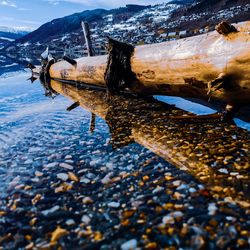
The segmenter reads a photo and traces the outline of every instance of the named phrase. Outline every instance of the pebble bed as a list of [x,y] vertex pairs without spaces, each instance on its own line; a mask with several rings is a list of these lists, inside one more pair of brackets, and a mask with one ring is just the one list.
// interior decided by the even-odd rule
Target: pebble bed
[[[89,113],[80,108],[69,113],[64,110],[69,103],[61,97],[56,98],[53,105],[51,100],[41,100],[38,93],[33,105],[38,101],[48,103],[39,112],[24,114],[17,119],[7,119],[9,114],[15,113],[17,100],[13,101],[13,105],[6,108],[5,114],[0,115],[0,184],[0,249],[120,249],[124,250],[139,249],[250,249],[250,205],[248,200],[239,204],[225,194],[229,189],[216,187],[212,190],[208,189],[193,176],[171,165],[145,148],[135,143],[116,149],[111,148],[108,125],[102,120],[97,118],[95,133],[89,133]],[[18,102],[23,108],[29,100],[25,98]]]

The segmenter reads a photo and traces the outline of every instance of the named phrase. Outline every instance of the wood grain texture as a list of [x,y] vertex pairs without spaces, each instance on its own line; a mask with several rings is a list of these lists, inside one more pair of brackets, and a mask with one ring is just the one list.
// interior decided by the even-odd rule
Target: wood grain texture
[[245,23],[237,25],[239,32],[229,34],[225,36],[219,34],[215,31],[210,33],[194,37],[163,43],[136,47],[134,55],[132,59],[132,71],[136,73],[138,81],[147,89],[155,86],[154,92],[158,92],[163,94],[190,97],[196,97],[199,95],[204,98],[207,98],[207,86],[208,82],[213,81],[222,73],[228,76],[233,86],[233,92],[222,90],[214,92],[213,97],[223,100],[228,103],[240,102],[249,104],[250,88],[250,22]]
[[[239,32],[222,35],[215,31],[205,34],[193,37],[163,43],[140,46],[136,47],[133,55],[131,59],[131,64],[132,72],[136,75],[136,79],[130,84],[130,92],[153,95],[158,94],[202,99],[207,101],[210,98],[219,100],[231,105],[250,105],[250,22],[245,22],[235,25]],[[77,59],[77,65],[73,66],[64,61],[58,62],[53,65],[50,70],[51,78],[64,79],[105,86],[104,76],[107,66],[107,62],[108,56],[99,56],[97,57]],[[208,97],[208,84],[218,78],[222,73],[226,80],[221,88],[211,92]]]

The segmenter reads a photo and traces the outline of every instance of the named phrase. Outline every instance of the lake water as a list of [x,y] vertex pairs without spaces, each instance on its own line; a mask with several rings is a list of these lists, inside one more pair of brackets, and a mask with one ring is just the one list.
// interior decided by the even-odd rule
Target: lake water
[[[136,248],[160,249],[166,247],[200,249],[234,248],[239,246],[246,249],[249,247],[249,202],[245,195],[249,189],[247,171],[241,161],[232,170],[223,163],[212,175],[219,180],[215,183],[204,178],[200,173],[217,167],[212,165],[205,171],[205,165],[197,172],[193,172],[184,165],[177,168],[154,153],[158,149],[142,147],[151,140],[150,146],[162,138],[153,139],[146,135],[140,144],[127,140],[129,136],[123,130],[127,125],[119,124],[119,120],[111,118],[106,121],[99,117],[96,118],[94,132],[90,132],[91,112],[79,107],[70,112],[66,111],[73,101],[62,96],[52,99],[44,96],[44,90],[38,82],[32,84],[26,80],[31,75],[25,71],[0,78],[0,246],[9,249],[61,247],[65,249],[120,249]],[[158,99],[199,114],[211,113],[212,110],[179,98],[156,97]],[[232,178],[240,192],[234,193],[231,187],[224,179]],[[107,116],[106,108],[97,105],[89,107]],[[111,127],[116,129],[115,135],[119,142],[114,145],[110,135]],[[237,120],[238,125],[249,130],[249,123]],[[247,146],[243,145],[238,157],[246,153]],[[113,110],[108,110],[109,115],[118,114]],[[238,130],[234,136],[238,138],[241,130]],[[131,133],[136,134],[136,125]],[[190,135],[195,126],[189,129]],[[238,139],[247,141],[247,137]],[[227,159],[230,164],[230,153]],[[135,110],[135,117],[139,113]],[[128,122],[123,118],[123,123]],[[144,121],[142,113],[142,125]],[[238,165],[242,166],[237,170]]]

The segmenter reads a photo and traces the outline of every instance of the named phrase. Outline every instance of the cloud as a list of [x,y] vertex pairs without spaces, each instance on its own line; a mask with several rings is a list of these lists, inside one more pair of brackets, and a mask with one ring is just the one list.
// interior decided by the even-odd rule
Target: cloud
[[4,6],[9,7],[17,8],[17,6],[14,2],[7,0],[2,0],[1,2],[0,0],[0,5]]
[[25,8],[21,7],[22,8],[18,8],[18,10],[23,11],[31,11],[33,9],[29,8]]

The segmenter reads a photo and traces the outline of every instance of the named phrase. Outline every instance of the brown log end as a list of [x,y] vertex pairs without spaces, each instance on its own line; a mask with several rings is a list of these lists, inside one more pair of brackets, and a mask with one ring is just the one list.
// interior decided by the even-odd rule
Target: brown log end
[[134,73],[132,72],[131,67],[131,58],[134,52],[134,48],[132,45],[120,42],[109,38],[109,44],[108,51],[109,53],[107,66],[105,74],[105,79],[106,85],[108,90],[111,95],[116,94],[117,94],[122,90],[129,87],[130,83],[136,78]]
[[55,91],[53,89],[51,86],[51,79],[50,72],[49,72],[51,67],[56,61],[57,60],[53,59],[45,63],[46,61],[43,62],[42,67],[40,74],[40,78],[39,79],[41,83],[44,88],[45,92],[45,96],[53,98],[59,94]]
[[238,32],[238,31],[234,26],[229,23],[225,21],[224,21],[220,23],[215,27],[215,28],[218,33],[223,35],[227,35],[234,32]]

